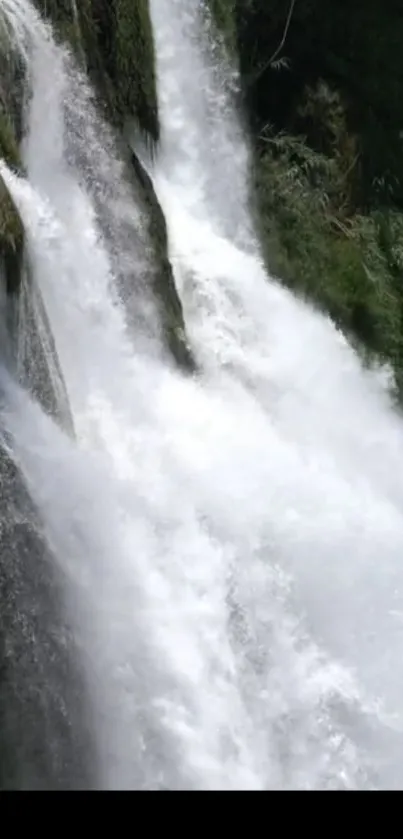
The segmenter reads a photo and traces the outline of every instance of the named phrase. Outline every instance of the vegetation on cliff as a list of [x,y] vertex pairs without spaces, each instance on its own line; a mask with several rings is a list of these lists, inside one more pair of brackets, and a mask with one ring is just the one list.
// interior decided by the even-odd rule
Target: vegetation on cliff
[[[361,350],[366,359],[379,358],[393,365],[398,392],[403,394],[403,146],[400,109],[403,91],[403,61],[399,39],[403,29],[403,14],[399,0],[390,0],[387,15],[380,0],[361,0],[353,6],[342,0],[337,5],[327,0],[203,0],[229,46],[237,42],[245,104],[254,142],[254,175],[264,249],[269,267],[287,284],[322,307]],[[120,132],[128,117],[134,118],[138,129],[151,145],[158,142],[159,134],[153,38],[147,0],[35,0],[39,9],[53,24],[61,40],[69,42],[96,87],[99,106],[110,123]],[[133,169],[138,194],[149,215],[149,231],[159,265],[155,280],[169,345],[181,363],[191,363],[184,335],[183,318],[167,255],[165,223],[149,178],[134,154]],[[18,166],[19,112],[18,66],[13,68],[13,79],[5,78],[3,57],[0,68],[0,152],[11,165]],[[17,288],[23,236],[21,222],[3,185],[0,181],[0,252],[6,266],[9,288]]]
[[217,18],[225,28],[229,17],[234,14],[244,100],[254,142],[254,177],[257,193],[263,245],[269,268],[283,281],[327,311],[338,326],[352,339],[368,361],[377,358],[392,364],[399,396],[403,396],[403,147],[401,117],[403,90],[403,56],[400,45],[403,32],[403,9],[398,0],[390,0],[387,10],[381,0],[360,0],[352,5],[345,0],[335,3],[328,0],[228,0],[208,0]]

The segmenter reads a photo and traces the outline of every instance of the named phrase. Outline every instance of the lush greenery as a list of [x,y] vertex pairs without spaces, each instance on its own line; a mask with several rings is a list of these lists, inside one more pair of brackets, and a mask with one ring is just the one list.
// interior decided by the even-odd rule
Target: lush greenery
[[224,15],[235,11],[244,101],[254,139],[255,161],[254,173],[259,201],[262,233],[268,264],[284,281],[328,311],[336,323],[356,342],[368,360],[375,356],[392,363],[400,396],[403,392],[403,146],[401,116],[403,96],[403,53],[400,46],[403,33],[403,8],[399,0],[390,0],[387,10],[381,0],[358,0],[355,4],[342,0],[217,0],[210,0],[222,25],[229,26]]

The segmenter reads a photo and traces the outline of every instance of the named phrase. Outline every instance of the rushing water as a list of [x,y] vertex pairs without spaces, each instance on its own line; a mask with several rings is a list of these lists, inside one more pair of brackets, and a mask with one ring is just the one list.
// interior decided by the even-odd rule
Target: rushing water
[[[248,151],[232,102],[234,80],[211,41],[201,3],[196,0],[152,0],[162,127],[161,149],[151,173],[168,223],[170,253],[200,373],[184,377],[164,355],[146,281],[150,252],[141,211],[127,186],[110,134],[97,115],[86,82],[27,0],[0,0],[13,38],[25,57],[30,94],[24,151],[28,179],[19,179],[2,164],[0,170],[20,210],[26,230],[29,263],[53,333],[73,419],[74,439],[58,427],[10,375],[0,370],[1,423],[8,449],[24,476],[43,523],[86,682],[83,717],[94,720],[96,747],[91,784],[109,789],[339,789],[403,787],[403,666],[400,658],[403,639],[403,425],[392,409],[380,377],[363,371],[356,356],[328,322],[265,275],[248,207]],[[129,289],[133,282],[139,290],[137,313]]]

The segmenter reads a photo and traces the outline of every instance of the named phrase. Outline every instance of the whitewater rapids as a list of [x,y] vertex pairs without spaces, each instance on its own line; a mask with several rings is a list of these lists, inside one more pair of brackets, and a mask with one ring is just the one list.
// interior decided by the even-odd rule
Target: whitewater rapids
[[[23,154],[28,178],[19,178],[2,163],[1,172],[23,218],[32,273],[47,311],[69,400],[76,436],[63,432],[5,370],[1,370],[2,420],[12,454],[41,513],[49,544],[61,573],[85,671],[98,742],[97,786],[107,789],[352,789],[403,788],[403,665],[403,424],[392,408],[382,376],[364,371],[356,355],[327,319],[293,297],[265,272],[248,207],[248,147],[231,100],[237,76],[230,73],[222,50],[213,46],[203,4],[193,0],[150,0],[156,45],[162,143],[151,173],[167,221],[172,263],[199,372],[192,377],[182,374],[164,354],[150,299],[140,300],[146,314],[133,323],[120,292],[151,260],[140,210],[125,185],[111,136],[97,114],[86,81],[27,0],[0,0],[10,31],[27,63],[30,92]],[[145,318],[154,327],[152,347],[142,332]]]

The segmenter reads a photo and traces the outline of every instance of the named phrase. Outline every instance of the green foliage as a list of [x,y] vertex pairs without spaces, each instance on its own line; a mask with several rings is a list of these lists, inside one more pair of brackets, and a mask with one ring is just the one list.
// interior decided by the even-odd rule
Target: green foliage
[[[401,129],[401,103],[403,95],[402,15],[400,2],[390,0],[387,15],[382,0],[359,0],[354,5],[344,0],[296,0],[295,4],[281,0],[236,0],[236,11],[239,48],[246,103],[255,142],[255,171],[263,242],[268,264],[286,284],[324,309],[370,361],[374,356],[392,364],[400,398],[403,394],[403,145]],[[290,9],[293,13],[284,39],[285,26]]]
[[[298,109],[306,84],[315,88],[321,78],[340,94],[345,105],[349,133],[356,135],[361,164],[356,170],[356,199],[362,208],[377,206],[380,198],[403,207],[403,154],[401,134],[401,104],[403,93],[403,65],[401,44],[403,31],[402,6],[400,0],[389,0],[387,11],[382,0],[358,0],[354,3],[344,0],[296,0],[286,38],[277,58],[287,60],[288,69],[274,74],[270,59],[281,45],[290,2],[283,0],[237,0],[236,5],[241,65],[252,123],[258,131],[269,120],[278,129],[292,134],[301,132]],[[385,183],[385,191],[380,196],[379,181]]]
[[383,209],[368,215],[347,213],[343,188],[345,174],[336,154],[330,157],[309,148],[303,138],[278,135],[266,139],[266,147],[256,169],[263,238],[268,263],[286,284],[328,313],[340,329],[352,340],[367,359],[376,357],[391,364],[395,372],[397,385],[400,391],[403,380],[403,214]]

